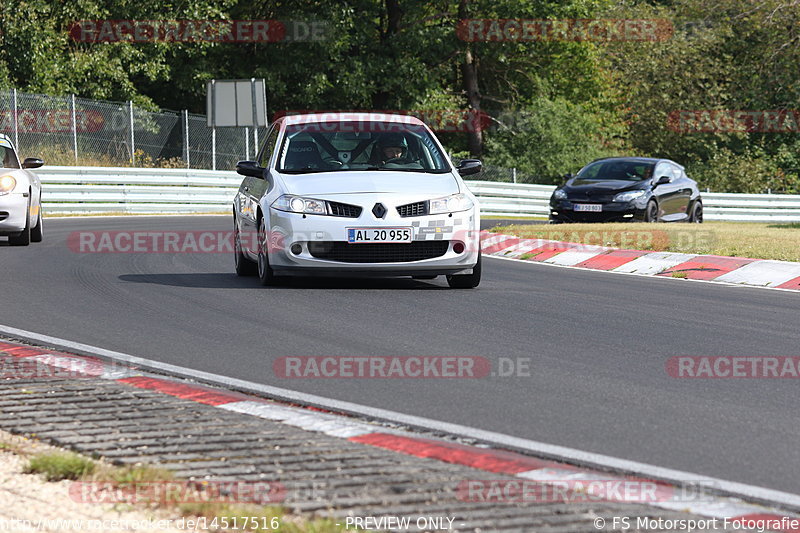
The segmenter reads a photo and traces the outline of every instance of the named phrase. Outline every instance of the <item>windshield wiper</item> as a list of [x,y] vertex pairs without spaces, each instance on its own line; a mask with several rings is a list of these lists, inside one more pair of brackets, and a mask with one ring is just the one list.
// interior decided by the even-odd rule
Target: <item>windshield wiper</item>
[[337,170],[325,169],[318,169],[309,167],[305,167],[300,169],[277,169],[281,173],[294,174],[315,173],[330,172],[334,172]]

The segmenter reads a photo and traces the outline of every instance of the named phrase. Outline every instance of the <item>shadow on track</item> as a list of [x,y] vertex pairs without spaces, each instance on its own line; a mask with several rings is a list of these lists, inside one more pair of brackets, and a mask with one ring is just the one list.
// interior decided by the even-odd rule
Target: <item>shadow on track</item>
[[165,273],[163,274],[128,274],[117,276],[122,281],[133,283],[139,283],[180,287],[218,289],[347,289],[370,290],[384,289],[399,290],[450,290],[446,285],[437,283],[444,283],[444,277],[440,276],[437,280],[415,280],[408,278],[347,278],[325,277],[312,278],[306,277],[287,277],[279,278],[274,286],[266,287],[261,287],[256,278],[242,278],[229,273]]

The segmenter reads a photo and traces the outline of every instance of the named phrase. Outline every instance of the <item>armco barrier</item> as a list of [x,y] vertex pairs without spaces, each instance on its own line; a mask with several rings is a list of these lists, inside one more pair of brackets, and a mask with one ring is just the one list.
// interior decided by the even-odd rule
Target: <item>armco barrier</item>
[[[130,213],[205,213],[230,211],[232,201],[242,177],[232,171],[111,167],[44,167],[36,171],[43,181],[43,207],[47,214],[100,213],[117,212]],[[704,215],[707,220],[749,221],[756,222],[800,222],[800,195],[703,193]],[[549,199],[555,186],[483,181],[467,181],[469,188],[480,200],[482,214],[501,216],[547,216]]]

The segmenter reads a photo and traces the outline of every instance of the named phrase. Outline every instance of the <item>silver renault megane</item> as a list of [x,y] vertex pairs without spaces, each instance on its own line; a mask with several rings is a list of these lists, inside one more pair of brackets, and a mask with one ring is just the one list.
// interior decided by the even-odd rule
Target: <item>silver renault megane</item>
[[460,177],[481,171],[480,160],[464,160],[455,168],[436,137],[422,121],[410,116],[369,113],[328,113],[285,116],[273,122],[256,161],[240,161],[236,170],[245,177],[233,202],[236,274],[258,275],[263,285],[270,285],[278,275],[410,276],[427,280],[444,274],[451,288],[475,288],[481,277],[479,205]]

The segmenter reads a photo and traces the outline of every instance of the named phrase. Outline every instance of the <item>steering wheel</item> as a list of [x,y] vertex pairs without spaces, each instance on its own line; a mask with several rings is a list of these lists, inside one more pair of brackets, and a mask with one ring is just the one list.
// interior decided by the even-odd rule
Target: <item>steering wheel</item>
[[322,157],[323,162],[330,165],[338,166],[342,166],[344,163],[335,157],[329,156],[325,157]]

